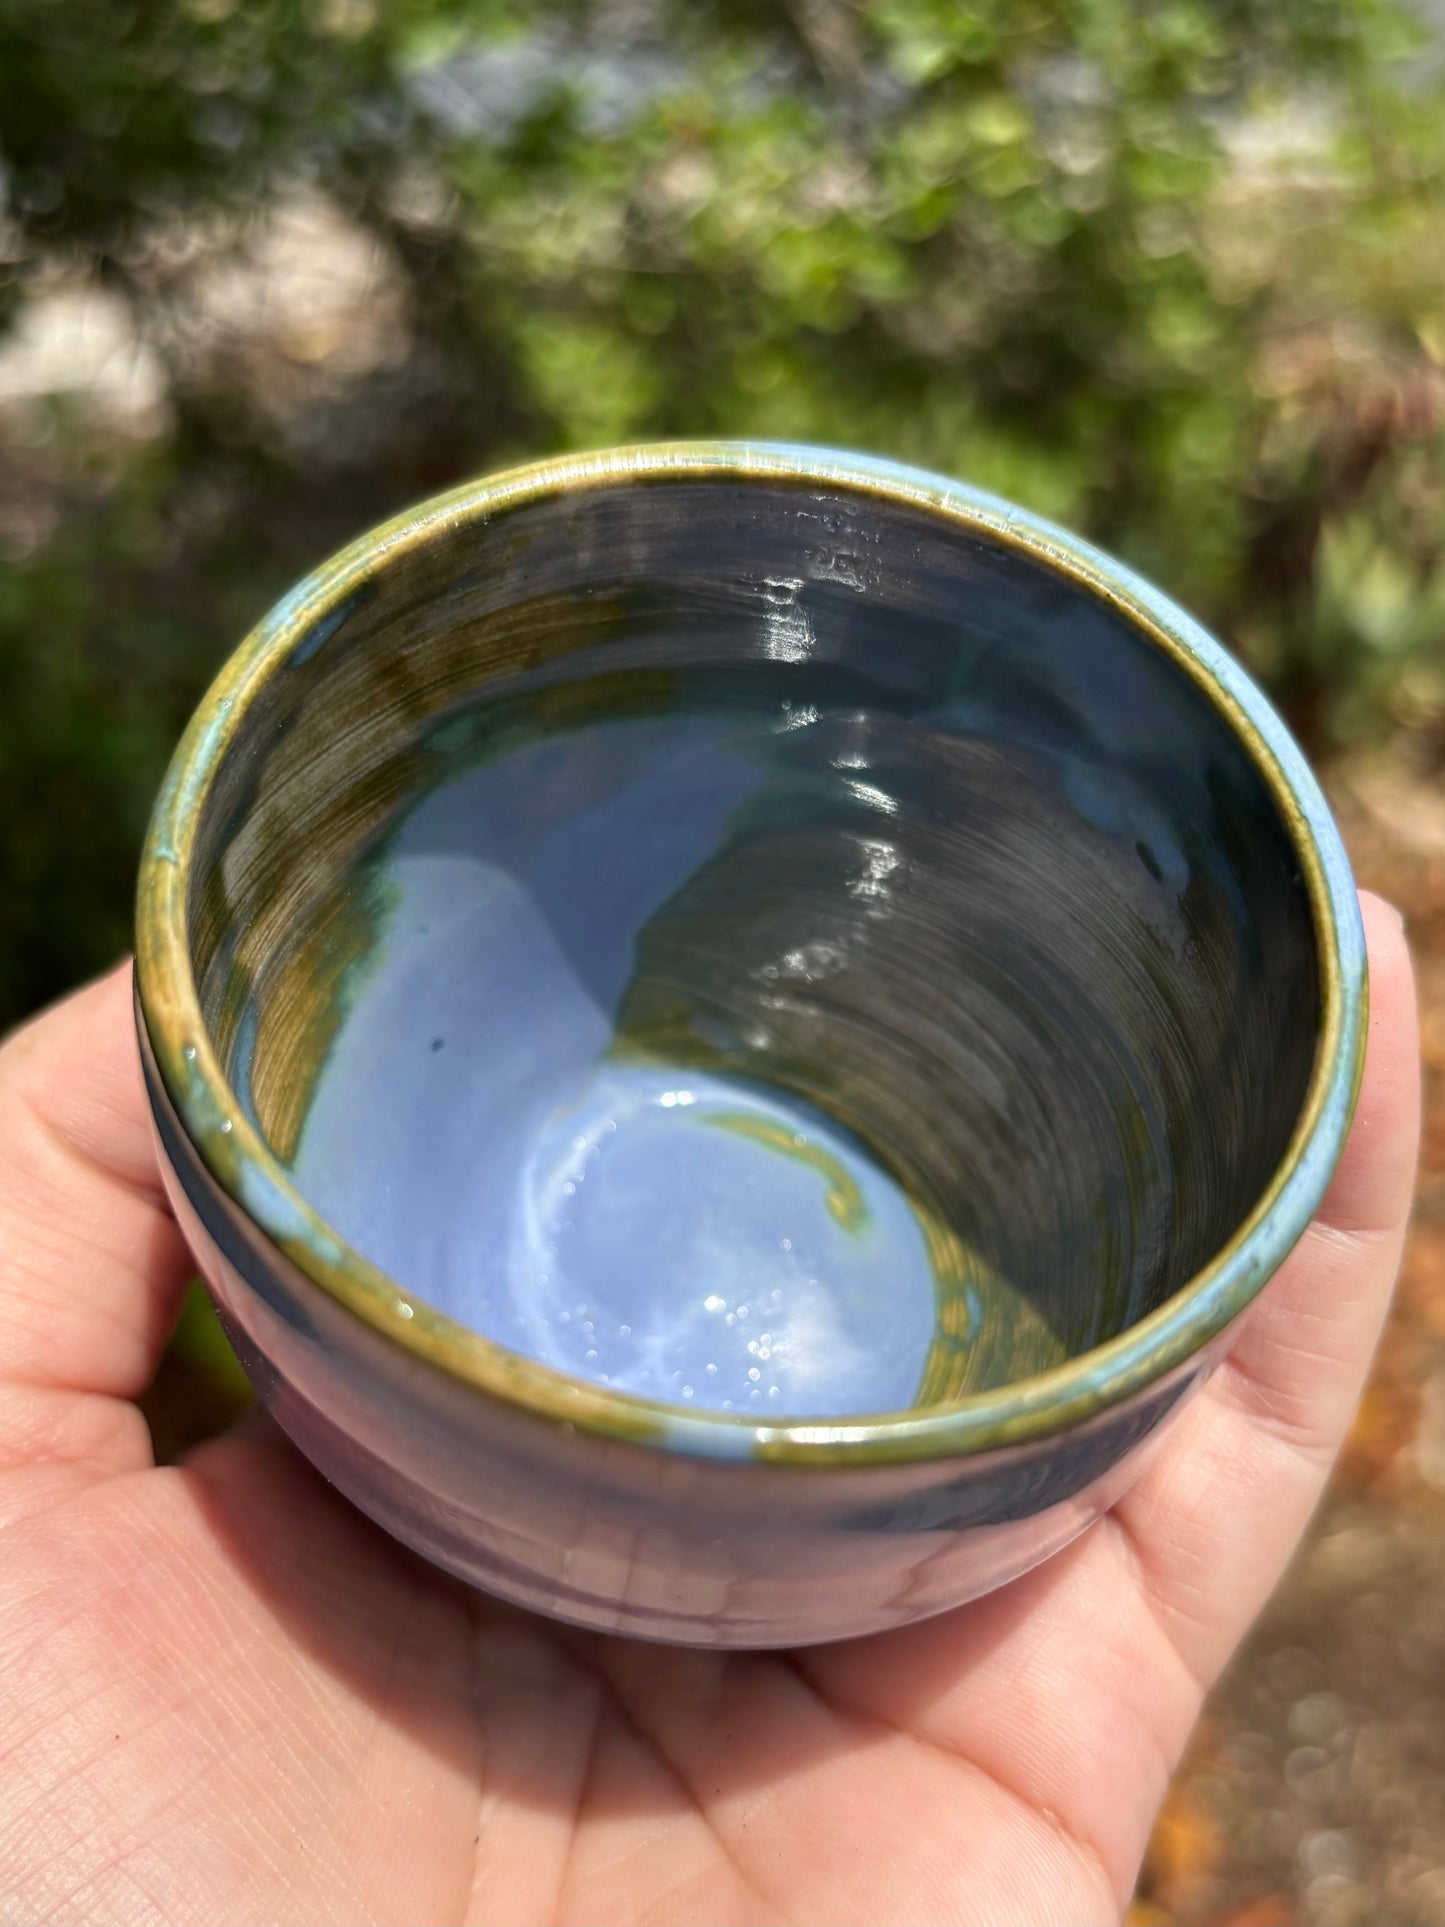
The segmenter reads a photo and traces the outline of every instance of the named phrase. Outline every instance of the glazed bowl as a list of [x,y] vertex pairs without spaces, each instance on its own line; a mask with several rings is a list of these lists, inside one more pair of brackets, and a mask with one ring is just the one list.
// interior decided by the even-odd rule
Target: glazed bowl
[[935,1613],[1007,1581],[1064,1544],[1114,1501],[1305,1227],[1340,1154],[1358,1084],[1365,977],[1362,931],[1346,859],[1318,789],[1279,720],[1223,649],[1122,566],[1006,504],[925,474],[831,451],[716,443],[636,449],[542,463],[441,497],[363,538],[291,593],[224,667],[179,746],[150,826],[139,885],[138,1028],[171,1197],[237,1352],[278,1422],[341,1492],[409,1547],[483,1589],[581,1625],[701,1645],[776,1646],[857,1635]]

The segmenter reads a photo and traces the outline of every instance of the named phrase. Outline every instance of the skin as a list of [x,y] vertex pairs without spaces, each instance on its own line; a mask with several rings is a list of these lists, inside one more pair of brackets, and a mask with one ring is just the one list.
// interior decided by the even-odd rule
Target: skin
[[714,1656],[579,1635],[485,1600],[408,1557],[335,1496],[264,1422],[252,1419],[179,1465],[157,1469],[134,1399],[152,1375],[190,1268],[157,1178],[131,1029],[128,968],[81,992],[14,1037],[0,1053],[0,1921],[26,1922],[1076,1922],[1117,1920],[1128,1901],[1154,1814],[1208,1689],[1276,1583],[1316,1503],[1357,1399],[1397,1268],[1419,1130],[1414,1004],[1406,946],[1394,912],[1366,897],[1373,1006],[1365,1083],[1350,1146],[1318,1219],[1128,1499],[1065,1552],[1003,1592],[908,1631],[787,1656]]

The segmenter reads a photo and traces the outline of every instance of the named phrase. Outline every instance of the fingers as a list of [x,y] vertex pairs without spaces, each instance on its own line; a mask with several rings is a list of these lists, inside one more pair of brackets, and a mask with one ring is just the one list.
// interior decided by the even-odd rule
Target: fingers
[[1115,1518],[1137,1554],[1142,1582],[1172,1639],[1201,1681],[1212,1681],[1279,1578],[1314,1508],[1360,1395],[1396,1275],[1414,1180],[1419,1127],[1419,1076],[1414,991],[1408,951],[1397,915],[1377,899],[1362,897],[1370,959],[1370,1027],[1365,1072],[1352,1132],[1334,1181],[1313,1224],[1247,1320],[1238,1342],[1210,1385],[1179,1421],[1159,1460],[1116,1510]]
[[1408,955],[1397,919],[1387,906],[1367,897],[1362,902],[1371,953],[1371,1021],[1366,1073],[1350,1141],[1317,1221],[1250,1316],[1230,1360],[1172,1426],[1147,1472],[1109,1518],[1048,1564],[972,1606],[903,1632],[802,1655],[808,1674],[835,1699],[949,1749],[963,1749],[1002,1785],[1049,1813],[1064,1832],[1096,1855],[1126,1902],[1153,1818],[1208,1687],[1277,1581],[1314,1507],[1357,1400],[1393,1284],[1413,1180],[1419,1114],[1414,999]]
[[0,1383],[132,1398],[147,1385],[174,1318],[190,1264],[159,1183],[134,1032],[129,964],[42,1015],[0,1047]]

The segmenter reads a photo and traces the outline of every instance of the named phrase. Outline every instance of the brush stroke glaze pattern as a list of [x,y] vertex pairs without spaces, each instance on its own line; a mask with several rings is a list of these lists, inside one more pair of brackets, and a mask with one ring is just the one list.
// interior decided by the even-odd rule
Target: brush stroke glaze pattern
[[[203,706],[158,809],[142,887],[140,984],[160,1123],[217,1299],[284,1423],[335,1480],[400,1536],[481,1584],[579,1620],[725,1644],[836,1636],[950,1604],[1031,1564],[1093,1515],[1302,1227],[1343,1141],[1359,1061],[1362,943],[1339,842],[1297,753],[1248,681],[1160,597],[1066,538],[930,477],[825,455],[727,447],[590,457],[486,484],[361,543],[283,606]],[[558,1576],[558,1502],[541,1491],[566,1463],[607,1553],[586,1583]],[[908,1584],[844,1600],[825,1577],[876,1569]],[[604,1579],[624,1539],[650,1578]],[[751,1506],[772,1520],[745,1552],[736,1537]]]

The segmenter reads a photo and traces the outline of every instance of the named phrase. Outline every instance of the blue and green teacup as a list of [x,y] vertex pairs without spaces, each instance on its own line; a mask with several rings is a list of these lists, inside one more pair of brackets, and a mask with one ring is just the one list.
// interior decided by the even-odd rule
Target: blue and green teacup
[[1014,508],[933,476],[825,450],[709,443],[555,460],[451,493],[363,538],[295,590],[227,663],[183,738],[152,820],[139,890],[139,1026],[174,1202],[243,1363],[290,1437],[352,1501],[416,1551],[491,1592],[584,1625],[707,1645],[780,1645],[854,1635],[940,1611],[1008,1580],[1067,1541],[1113,1501],[1309,1221],[1345,1141],[1364,1039],[1365,949],[1347,860],[1300,752],[1249,679],[1199,627],[1120,565]]

